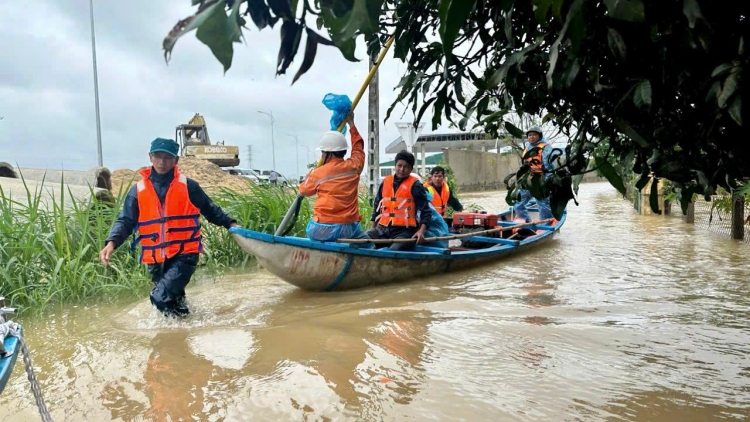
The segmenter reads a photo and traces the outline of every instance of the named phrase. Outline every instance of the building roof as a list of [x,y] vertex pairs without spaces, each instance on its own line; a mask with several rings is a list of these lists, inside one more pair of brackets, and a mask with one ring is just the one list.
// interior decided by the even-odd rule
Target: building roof
[[[425,165],[436,165],[440,163],[443,159],[443,153],[439,153],[425,157]],[[395,159],[390,161],[380,163],[380,166],[383,167],[395,166]],[[415,167],[421,165],[421,159],[417,159],[416,162]]]
[[[414,151],[419,152],[424,144],[425,152],[440,152],[445,148],[454,149],[468,148],[469,146],[494,148],[499,141],[487,133],[467,132],[459,132],[457,133],[432,134],[420,135],[414,145]],[[386,153],[394,154],[407,148],[403,138],[400,136],[386,147]]]

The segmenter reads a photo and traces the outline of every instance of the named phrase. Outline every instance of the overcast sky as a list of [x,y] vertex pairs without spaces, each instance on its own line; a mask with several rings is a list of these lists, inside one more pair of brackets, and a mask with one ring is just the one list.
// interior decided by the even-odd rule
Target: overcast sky
[[[147,164],[149,142],[156,137],[174,138],[176,125],[187,122],[197,112],[205,116],[211,140],[241,146],[241,166],[247,166],[247,145],[253,146],[253,168],[271,168],[272,159],[270,119],[256,110],[272,112],[275,118],[276,163],[279,171],[290,176],[297,173],[295,140],[287,134],[297,135],[301,144],[313,150],[321,133],[329,129],[330,112],[320,103],[326,93],[347,94],[353,100],[368,71],[363,42],[357,52],[358,64],[346,61],[334,47],[319,46],[315,65],[292,87],[290,83],[302,59],[304,39],[295,61],[285,75],[274,77],[279,41],[279,27],[259,31],[251,22],[245,34],[246,44],[236,44],[232,68],[224,76],[222,67],[207,47],[196,39],[194,31],[178,40],[168,66],[163,59],[162,40],[177,21],[194,13],[189,0],[167,0],[111,1],[94,1],[99,92],[104,166],[110,169],[135,168]],[[0,13],[0,33],[3,43],[0,55],[0,160],[23,167],[87,169],[97,166],[96,129],[89,12],[89,0],[38,0],[33,2],[5,2]],[[394,125],[404,109],[399,107],[384,126],[382,121],[389,106],[398,93],[394,90],[405,68],[391,53],[380,67],[381,162],[394,156],[384,154],[384,147],[400,135]],[[366,91],[356,111],[356,122],[365,136],[367,117],[367,95]],[[299,147],[300,170],[303,174],[308,152]],[[427,127],[423,133],[430,133],[430,118],[426,115]],[[456,132],[444,126],[436,132]],[[408,111],[403,120],[409,121],[413,117]]]

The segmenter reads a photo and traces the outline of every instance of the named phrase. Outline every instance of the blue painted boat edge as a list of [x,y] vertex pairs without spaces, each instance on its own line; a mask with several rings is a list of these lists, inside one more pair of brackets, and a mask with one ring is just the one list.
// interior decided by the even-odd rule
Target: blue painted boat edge
[[348,255],[343,268],[341,272],[337,275],[336,279],[327,287],[326,286],[325,291],[331,291],[335,289],[344,279],[348,273],[355,255]]
[[[457,258],[480,257],[495,254],[500,254],[509,249],[513,249],[540,241],[544,238],[557,232],[564,223],[567,216],[567,209],[555,226],[543,225],[533,225],[528,227],[533,230],[548,230],[548,232],[527,239],[515,244],[498,245],[490,248],[469,251],[439,252],[439,248],[432,248],[436,251],[423,251],[405,252],[393,251],[387,248],[375,249],[366,249],[342,243],[313,241],[308,238],[296,237],[282,237],[243,228],[229,228],[230,233],[237,234],[243,237],[269,243],[276,243],[320,251],[344,253],[350,255],[366,256],[384,258],[397,258],[415,260],[449,260]],[[496,215],[500,217],[509,214],[511,209]]]
[[[8,382],[15,366],[20,349],[20,343],[18,338],[14,336],[7,336],[3,342],[6,350],[13,350],[10,356],[4,358],[0,358],[0,394],[1,394]],[[21,335],[23,335],[23,330],[19,323],[19,330]]]

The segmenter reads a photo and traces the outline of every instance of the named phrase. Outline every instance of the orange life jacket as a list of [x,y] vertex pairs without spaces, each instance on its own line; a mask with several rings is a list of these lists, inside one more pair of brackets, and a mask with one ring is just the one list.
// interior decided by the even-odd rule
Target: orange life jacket
[[303,195],[308,196],[317,195],[313,208],[313,221],[324,224],[348,224],[362,221],[359,211],[358,193],[360,177],[365,161],[364,140],[353,126],[350,130],[352,142],[352,149],[350,158],[346,160],[336,157],[330,158],[328,162],[312,171],[299,186],[299,192]]
[[136,228],[139,234],[132,246],[140,241],[141,247],[140,261],[145,264],[161,263],[179,253],[200,253],[204,252],[200,227],[200,210],[189,199],[186,176],[180,174],[176,165],[174,171],[174,178],[169,187],[162,206],[152,183],[149,178],[152,169],[148,168],[139,171],[143,178],[137,185],[137,195],[139,210],[139,216]]
[[402,181],[397,191],[394,194],[393,183],[394,179],[393,175],[387,175],[383,181],[382,198],[378,206],[379,216],[378,220],[380,225],[385,226],[389,225],[403,227],[417,227],[416,212],[416,206],[411,191],[413,184],[419,179],[415,176],[411,175]]
[[442,183],[441,193],[439,195],[431,182],[427,185],[427,189],[432,195],[431,203],[439,214],[444,217],[447,208],[447,204],[450,197],[450,191],[447,183],[443,182]]
[[[539,148],[536,153],[530,157],[525,159],[526,162],[530,163],[531,171],[538,173],[542,173],[543,169],[543,148],[548,144],[544,142],[541,142],[531,148]],[[522,157],[526,155],[529,149],[525,147],[523,151]]]

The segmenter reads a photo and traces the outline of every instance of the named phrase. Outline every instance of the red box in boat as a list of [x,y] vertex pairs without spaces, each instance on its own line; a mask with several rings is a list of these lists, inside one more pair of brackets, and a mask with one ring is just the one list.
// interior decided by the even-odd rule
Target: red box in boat
[[497,225],[498,219],[497,215],[484,212],[458,212],[453,214],[452,226],[457,227],[474,227],[495,228]]

